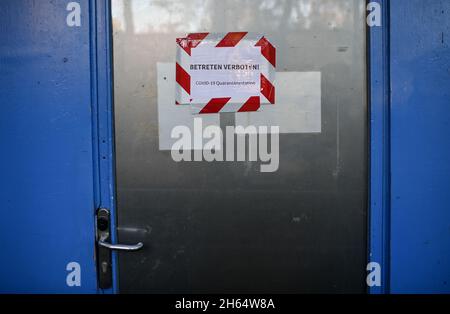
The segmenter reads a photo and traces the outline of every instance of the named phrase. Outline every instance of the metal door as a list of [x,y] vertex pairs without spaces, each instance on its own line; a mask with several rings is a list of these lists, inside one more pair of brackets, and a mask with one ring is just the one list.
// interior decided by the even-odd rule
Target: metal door
[[[356,0],[214,1],[191,1],[112,0],[113,29],[116,155],[118,206],[118,238],[121,243],[144,242],[144,249],[132,254],[119,252],[119,291],[124,292],[201,292],[268,293],[311,292],[365,292],[367,189],[367,137],[365,1]],[[161,127],[159,120],[162,93],[157,84],[168,78],[159,71],[159,63],[175,63],[175,39],[189,33],[243,31],[262,33],[272,40],[277,49],[277,78],[290,73],[320,72],[320,128],[280,134],[279,144],[280,156],[278,172],[261,173],[258,162],[174,162],[169,150],[160,150]],[[221,127],[238,124],[244,114],[224,113],[219,118]],[[297,96],[302,88],[295,82],[284,89],[285,94]],[[294,116],[280,123],[297,126]]]

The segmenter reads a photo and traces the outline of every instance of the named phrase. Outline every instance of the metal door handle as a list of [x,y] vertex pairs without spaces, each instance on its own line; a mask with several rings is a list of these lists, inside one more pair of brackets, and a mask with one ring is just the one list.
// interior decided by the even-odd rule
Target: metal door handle
[[96,246],[97,262],[98,286],[102,289],[107,289],[112,287],[112,273],[113,269],[112,260],[112,250],[125,251],[125,252],[136,251],[143,247],[143,243],[140,242],[134,245],[114,244],[110,243],[111,239],[110,220],[111,219],[109,210],[105,208],[101,208],[97,210],[96,221],[96,236],[97,242]]
[[105,242],[101,240],[99,240],[98,243],[99,246],[107,248],[111,250],[128,251],[136,251],[142,248],[143,247],[143,243],[141,242],[138,243],[133,245],[117,244],[113,244]]

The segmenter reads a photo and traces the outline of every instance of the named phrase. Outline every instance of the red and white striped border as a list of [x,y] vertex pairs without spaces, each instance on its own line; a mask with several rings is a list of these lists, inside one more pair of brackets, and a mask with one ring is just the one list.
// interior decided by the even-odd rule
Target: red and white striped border
[[[275,104],[275,89],[274,85],[276,61],[276,49],[264,36],[245,32],[230,32],[225,34],[213,33],[193,33],[189,34],[184,38],[177,38],[176,79],[176,105],[185,105],[189,104],[192,106],[194,113],[205,114],[223,112],[244,112],[257,111],[262,104]],[[249,45],[261,47],[261,54],[265,63],[261,70],[260,95],[251,97],[244,103],[235,103],[232,98],[212,98],[207,104],[193,104],[191,96],[191,77],[187,69],[183,68],[183,65],[190,65],[191,50],[201,45],[213,45],[218,48],[225,47],[235,47],[241,43],[251,44]]]

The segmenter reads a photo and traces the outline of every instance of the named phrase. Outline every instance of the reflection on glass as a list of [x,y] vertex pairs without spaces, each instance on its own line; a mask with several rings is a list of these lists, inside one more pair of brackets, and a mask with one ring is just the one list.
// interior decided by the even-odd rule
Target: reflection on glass
[[232,0],[228,1],[210,0],[188,0],[184,1],[170,0],[112,0],[114,25],[116,30],[134,32],[138,34],[147,33],[158,33],[193,32],[201,30],[223,28],[222,32],[231,27],[241,29],[251,27],[261,29],[280,29],[284,31],[291,29],[297,30],[301,28],[308,29],[319,27],[323,27],[331,29],[344,27],[346,23],[352,23],[355,3],[363,6],[363,1],[343,1],[324,0],[320,1],[302,0]]

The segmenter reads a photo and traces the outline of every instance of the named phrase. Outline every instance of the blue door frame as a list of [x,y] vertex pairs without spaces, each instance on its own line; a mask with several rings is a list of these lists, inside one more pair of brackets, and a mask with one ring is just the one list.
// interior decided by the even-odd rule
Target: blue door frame
[[368,92],[369,114],[369,163],[370,167],[369,172],[368,238],[368,260],[379,264],[381,268],[381,286],[370,287],[369,292],[374,294],[389,293],[389,260],[390,246],[389,248],[390,216],[390,101],[389,93],[390,87],[389,34],[389,0],[378,0],[381,10],[381,26],[373,26],[368,28]]
[[[96,157],[98,173],[98,204],[97,208],[109,208],[111,217],[111,230],[116,230],[115,161],[114,142],[115,144],[114,125],[113,84],[113,75],[112,26],[111,3],[109,0],[93,0],[91,17],[96,20],[95,40],[93,40],[94,52],[91,63],[97,68],[93,73],[94,77],[92,81],[97,83],[97,87],[92,89],[97,105],[93,120],[94,128],[98,133],[93,135],[93,142],[98,144],[98,159]],[[111,289],[100,291],[104,293],[118,293],[118,277],[117,254],[113,250],[112,255],[113,285]],[[112,231],[111,236],[112,243],[116,243],[116,233]]]

